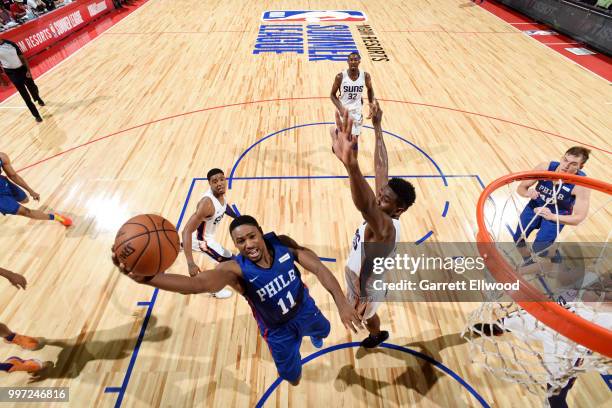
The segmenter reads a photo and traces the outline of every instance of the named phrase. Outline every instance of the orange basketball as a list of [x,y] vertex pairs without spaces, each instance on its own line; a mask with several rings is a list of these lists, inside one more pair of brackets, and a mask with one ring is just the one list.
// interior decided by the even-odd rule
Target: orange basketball
[[179,251],[180,245],[179,237],[175,227],[172,223],[160,216],[152,214],[142,214],[129,219],[119,230],[115,239],[114,252],[120,262],[135,274],[146,276],[152,276],[163,272],[171,266],[176,259]]

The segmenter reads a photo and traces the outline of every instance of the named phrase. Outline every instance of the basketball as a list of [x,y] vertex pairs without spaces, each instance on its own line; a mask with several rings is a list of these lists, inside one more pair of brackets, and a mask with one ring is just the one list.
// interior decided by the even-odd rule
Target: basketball
[[173,264],[177,257],[180,246],[179,236],[174,225],[163,217],[153,214],[141,214],[130,219],[118,230],[113,248],[116,256],[127,268],[137,275],[152,276],[163,272]]

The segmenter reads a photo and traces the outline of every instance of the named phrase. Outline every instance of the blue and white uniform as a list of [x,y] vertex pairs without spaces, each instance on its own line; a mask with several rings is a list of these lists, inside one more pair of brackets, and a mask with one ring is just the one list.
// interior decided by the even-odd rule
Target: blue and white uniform
[[[533,244],[533,249],[536,253],[540,253],[555,242],[558,233],[564,228],[564,224],[557,225],[557,221],[550,221],[546,220],[540,216],[536,216],[535,208],[545,206],[550,209],[553,214],[566,215],[572,214],[575,197],[572,193],[575,186],[574,184],[564,183],[560,186],[549,180],[542,180],[537,183],[535,189],[539,194],[538,198],[530,200],[520,215],[520,223],[517,227],[513,235],[514,242],[519,246],[525,246],[525,240],[535,229],[539,229]],[[555,171],[560,163],[555,161],[549,163],[548,171]],[[578,171],[577,175],[582,176],[586,175],[583,171]]]
[[18,186],[11,182],[7,177],[2,175],[2,161],[0,158],[0,212],[5,215],[9,214],[13,215],[17,214],[20,206],[20,202],[24,201],[27,197],[26,193]]
[[296,381],[301,376],[301,356],[299,351],[303,336],[322,338],[328,337],[330,330],[330,324],[317,307],[307,288],[302,281],[300,272],[295,263],[295,259],[290,249],[279,240],[273,232],[263,235],[267,246],[273,255],[273,263],[269,269],[258,266],[246,257],[239,255],[235,259],[242,271],[244,290],[243,294],[251,307],[254,316],[257,322],[262,336],[267,343],[281,378],[290,381]]

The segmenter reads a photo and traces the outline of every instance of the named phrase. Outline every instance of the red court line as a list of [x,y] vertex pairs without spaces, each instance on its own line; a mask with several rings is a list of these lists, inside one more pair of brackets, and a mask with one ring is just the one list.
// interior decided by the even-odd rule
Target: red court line
[[[19,171],[25,170],[75,150],[126,132],[160,122],[207,111],[231,107],[242,106],[263,103],[289,101],[327,99],[327,96],[302,97],[283,98],[249,101],[215,106],[177,114],[157,119],[114,132],[73,147],[61,152],[28,165],[18,170]],[[543,133],[555,137],[571,141],[612,155],[611,151],[551,132],[515,122],[505,119],[470,111],[430,104],[407,101],[378,98],[382,102],[400,103],[434,108],[452,111],[465,114],[473,115],[510,124]]]
[[521,34],[520,32],[512,31],[458,31],[436,30],[388,30],[380,32],[391,33],[434,33],[457,34],[516,34]]
[[251,32],[246,30],[216,30],[212,31],[170,31],[148,32],[107,32],[103,35],[135,35],[162,34],[203,34],[226,33],[240,33]]

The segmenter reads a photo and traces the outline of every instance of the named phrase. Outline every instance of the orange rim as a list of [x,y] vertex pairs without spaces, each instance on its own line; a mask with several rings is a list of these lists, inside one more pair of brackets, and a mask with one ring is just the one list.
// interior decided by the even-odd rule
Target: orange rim
[[[612,196],[612,184],[582,176],[546,171],[531,171],[510,174],[497,179],[488,185],[480,195],[477,205],[477,216],[478,230],[477,239],[479,251],[483,257],[488,268],[498,282],[511,283],[520,280],[521,294],[509,293],[518,305],[547,326],[566,337],[596,352],[612,358],[612,331],[591,322],[567,310],[549,299],[540,291],[523,279],[495,248],[493,238],[489,235],[484,218],[484,208],[486,201],[494,191],[505,185],[516,181],[535,180],[562,180],[569,183],[586,187],[608,194]],[[534,299],[534,301],[518,301],[518,297],[525,299]]]

